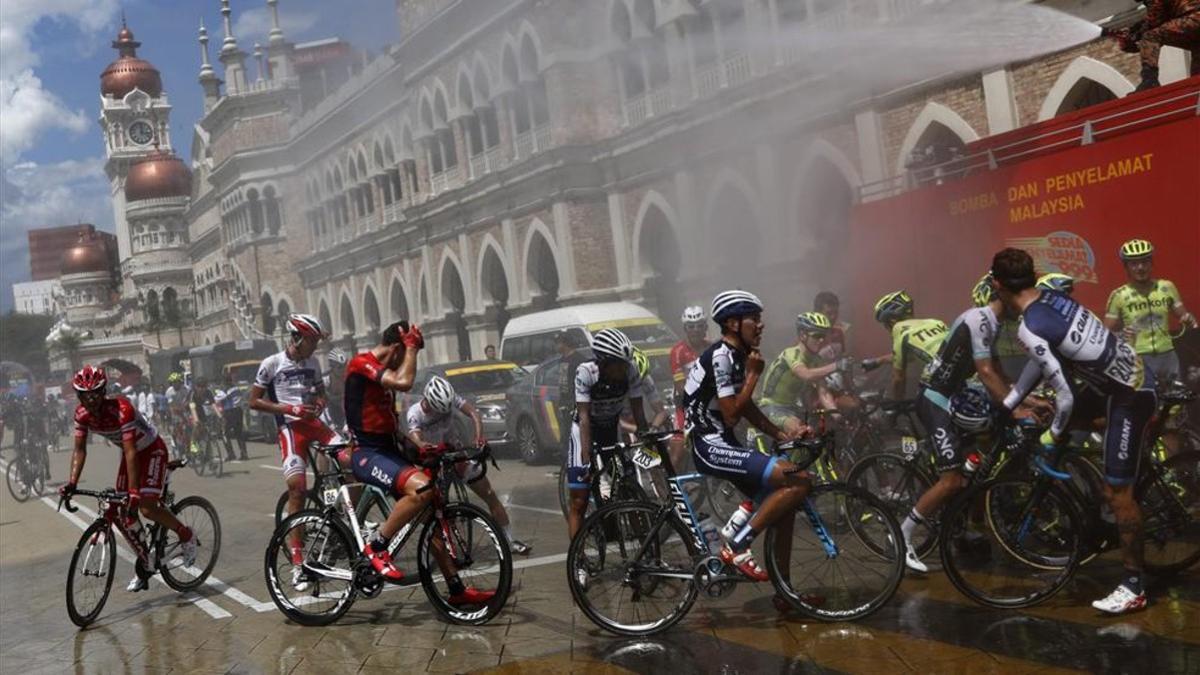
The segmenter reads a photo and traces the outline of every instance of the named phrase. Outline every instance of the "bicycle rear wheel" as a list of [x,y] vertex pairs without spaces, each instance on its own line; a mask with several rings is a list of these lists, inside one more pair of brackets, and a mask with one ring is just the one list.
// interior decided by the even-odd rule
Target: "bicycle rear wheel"
[[792,525],[791,537],[787,537],[787,525],[776,523],[768,529],[764,548],[770,577],[777,593],[803,614],[823,621],[844,621],[864,618],[882,607],[895,593],[903,576],[905,550],[899,525],[884,502],[863,490],[837,483],[815,486]]
[[213,438],[210,434],[205,442],[205,451],[208,457],[210,464],[210,473],[216,477],[223,477],[223,471],[224,455],[223,450]]
[[[900,455],[882,453],[867,456],[856,463],[846,478],[846,484],[863,490],[880,498],[898,522],[902,522],[913,509],[919,497],[932,487],[932,478],[914,466],[912,461]],[[913,530],[912,537],[913,547],[919,558],[926,556],[937,544],[937,514],[933,514]],[[870,517],[869,511],[865,516]]]
[[[284,490],[277,499],[274,512],[274,523],[276,528],[290,514],[287,509],[289,494],[288,490]],[[315,494],[310,490],[305,490],[305,498],[300,509],[321,510],[324,506]]]
[[691,535],[681,522],[660,506],[649,503],[615,502],[588,517],[572,541],[568,552],[567,567],[569,586],[576,604],[593,623],[611,633],[627,636],[642,636],[656,634],[667,630],[686,615],[697,597],[697,592]]
[[[481,509],[469,504],[459,503],[446,506],[439,517],[436,513],[426,521],[420,536],[418,548],[418,568],[422,585],[429,600],[437,612],[445,619],[458,624],[481,625],[495,618],[504,608],[511,590],[512,574],[512,559],[507,537],[491,517]],[[492,594],[481,602],[464,602],[451,595],[443,578],[452,571],[456,572],[466,588]],[[441,568],[437,559],[440,552],[444,552],[449,569]]]
[[1139,503],[1145,517],[1145,540],[1144,555],[1146,570],[1155,575],[1170,575],[1183,571],[1200,561],[1200,451],[1186,451],[1168,459],[1157,469],[1150,472],[1140,487]]
[[188,591],[199,587],[208,579],[218,559],[221,545],[221,526],[216,510],[208,500],[198,496],[189,496],[172,505],[171,510],[182,523],[192,531],[197,547],[197,557],[191,565],[185,565],[180,555],[181,544],[176,533],[163,528],[161,537],[160,566],[164,582],[175,591]]
[[66,588],[66,604],[69,617],[76,626],[82,628],[92,623],[99,615],[109,595],[114,578],[116,555],[115,533],[106,521],[98,520],[90,525],[79,539],[70,563]]
[[18,449],[18,455],[10,462],[6,471],[6,481],[8,489],[13,498],[18,502],[24,502],[28,500],[32,493],[32,488],[27,474],[29,473],[24,465],[25,463]]
[[[350,534],[334,513],[311,510],[304,510],[291,515],[276,528],[268,545],[264,560],[265,581],[270,595],[277,608],[289,619],[305,626],[323,626],[338,620],[354,603],[357,593],[354,577],[362,558]],[[301,544],[294,560],[290,548],[292,534],[299,535]],[[294,572],[298,567],[302,570],[297,576]]]
[[1053,596],[1071,579],[1081,560],[1084,520],[1069,492],[1047,479],[998,478],[971,487],[952,502],[943,517],[941,559],[947,576],[960,592],[982,605],[998,608],[1016,608],[1034,606]]

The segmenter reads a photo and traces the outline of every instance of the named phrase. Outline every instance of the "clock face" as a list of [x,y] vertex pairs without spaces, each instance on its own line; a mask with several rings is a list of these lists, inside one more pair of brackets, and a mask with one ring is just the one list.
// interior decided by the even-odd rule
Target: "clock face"
[[130,125],[128,132],[129,138],[135,143],[141,145],[148,144],[153,138],[153,132],[150,124],[144,121],[137,121]]

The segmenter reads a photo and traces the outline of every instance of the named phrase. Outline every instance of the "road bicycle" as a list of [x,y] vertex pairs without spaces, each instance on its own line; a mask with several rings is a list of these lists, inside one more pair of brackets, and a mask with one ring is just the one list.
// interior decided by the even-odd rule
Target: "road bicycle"
[[[388,551],[395,560],[409,541],[416,535],[418,576],[406,576],[397,586],[421,585],[432,606],[444,619],[457,624],[481,625],[496,617],[507,603],[512,581],[512,556],[506,536],[487,512],[466,501],[459,468],[466,462],[484,462],[490,455],[490,448],[460,449],[441,446],[420,463],[432,477],[425,489],[433,492],[432,502],[390,540]],[[273,602],[284,615],[298,624],[316,626],[334,623],[350,609],[359,595],[376,598],[387,586],[363,553],[370,535],[359,515],[360,504],[352,497],[352,488],[363,487],[363,495],[358,501],[378,499],[382,494],[375,488],[357,483],[346,483],[337,488],[333,501],[319,510],[305,509],[289,516],[274,531],[264,559],[266,583]],[[466,586],[495,591],[485,604],[476,605],[452,604],[445,583],[446,570],[453,570]],[[297,533],[302,541],[299,563],[293,561],[290,546]],[[301,591],[293,582],[293,569],[300,567]],[[381,513],[384,506],[367,504],[367,513]]]
[[[649,495],[665,499],[649,474],[639,471],[639,467],[630,461],[627,453],[640,447],[642,443],[635,440],[631,443],[621,442],[606,446],[594,445],[590,455],[591,460],[588,513],[613,501],[633,501],[647,499]],[[567,462],[565,457],[558,476],[558,488],[560,508],[564,517],[568,515],[570,500],[570,488],[567,481]],[[640,467],[648,471],[652,467]],[[672,430],[671,434],[680,433]]]
[[[342,452],[353,446],[348,442],[329,444],[314,444],[310,462],[313,478],[306,489],[302,508],[319,510],[332,503],[336,500],[337,489],[349,482],[353,482],[349,470],[341,468],[339,459]],[[274,510],[274,523],[276,527],[289,515],[288,509],[289,492],[285,489],[277,498]]]
[[[1069,459],[1077,456],[1073,448],[1061,447],[1034,456],[1035,473],[1020,475],[1001,475],[975,485],[956,498],[944,514],[942,538],[969,536],[988,538],[988,555],[980,555],[942,546],[942,563],[952,583],[968,597],[981,604],[998,608],[1027,607],[1046,601],[1070,581],[1083,563],[1120,546],[1115,523],[1105,517],[1099,490],[1084,491]],[[1141,470],[1133,491],[1143,514],[1145,570],[1152,575],[1167,576],[1180,572],[1200,561],[1200,452],[1186,451],[1169,457],[1155,450],[1156,442],[1143,443]],[[1146,439],[1158,441],[1168,408],[1194,400],[1197,394],[1186,390],[1163,392],[1160,408],[1147,427]]]
[[44,492],[46,483],[50,477],[49,457],[45,443],[27,434],[15,448],[15,455],[8,465],[6,472],[6,481],[9,492],[17,502],[25,502],[31,497],[40,497]]
[[222,420],[210,412],[201,422],[192,429],[191,437],[187,445],[190,465],[198,476],[209,475],[215,477],[223,477],[224,455],[223,440],[224,434]]
[[67,614],[76,626],[83,628],[95,621],[104,607],[113,583],[116,559],[116,533],[120,534],[136,555],[135,572],[143,581],[160,572],[164,582],[175,591],[184,592],[198,588],[208,579],[218,559],[221,543],[221,527],[217,512],[210,502],[200,496],[189,496],[176,501],[169,485],[170,473],[186,464],[186,459],[167,462],[168,477],[159,501],[191,530],[197,546],[197,558],[191,565],[184,565],[177,534],[157,523],[148,522],[150,528],[130,526],[137,522],[127,516],[128,493],[110,488],[99,491],[77,489],[71,497],[61,497],[57,506],[73,513],[80,509],[71,503],[74,496],[94,497],[99,501],[95,519],[84,531],[71,558],[66,588]]
[[[673,499],[669,505],[647,501],[611,503],[588,517],[571,543],[567,560],[567,579],[575,602],[591,621],[608,632],[628,636],[643,636],[664,632],[686,615],[701,592],[712,598],[724,597],[748,579],[722,562],[709,547],[694,506],[682,486],[702,478],[700,473],[677,475],[663,446],[670,432],[649,436],[632,461],[661,463]],[[808,618],[831,621],[854,620],[870,615],[891,598],[903,577],[904,542],[899,526],[884,504],[868,493],[837,482],[814,486],[794,518],[786,518],[766,529],[765,540],[767,570],[777,595]],[[799,472],[812,464],[833,442],[830,434],[818,438],[790,441],[776,447],[776,452],[790,454]]]

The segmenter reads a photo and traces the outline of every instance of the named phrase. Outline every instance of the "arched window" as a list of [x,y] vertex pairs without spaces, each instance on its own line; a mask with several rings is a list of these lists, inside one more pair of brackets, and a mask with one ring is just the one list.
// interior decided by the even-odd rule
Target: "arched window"
[[263,293],[260,299],[261,327],[263,333],[270,335],[274,334],[278,323],[275,313],[273,301],[269,294]]
[[340,316],[341,320],[341,326],[344,337],[352,337],[357,331],[354,313],[350,300],[348,296],[343,296],[341,302]]
[[391,313],[391,321],[410,320],[410,314],[407,299],[404,293],[403,288],[399,280],[393,280],[389,295],[389,305]]
[[252,188],[246,192],[247,202],[247,207],[249,215],[251,231],[256,235],[261,234],[264,226],[264,219],[263,208],[259,198],[259,194],[256,189]]
[[273,186],[268,186],[264,189],[263,198],[266,222],[268,231],[272,236],[277,235],[281,229],[281,214],[279,201]]
[[364,294],[364,301],[363,306],[366,324],[365,329],[372,334],[378,332],[381,327],[381,319],[379,307],[374,291],[368,287]]

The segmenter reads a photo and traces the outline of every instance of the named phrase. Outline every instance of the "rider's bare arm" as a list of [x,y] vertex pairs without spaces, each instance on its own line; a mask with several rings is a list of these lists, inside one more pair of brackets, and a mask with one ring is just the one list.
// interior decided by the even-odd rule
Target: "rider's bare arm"
[[764,433],[779,441],[786,440],[787,434],[766,417],[751,399],[742,416],[754,426]]
[[88,439],[84,436],[76,436],[74,440],[74,447],[72,455],[68,484],[77,484],[85,464],[87,455],[86,448]]
[[645,416],[645,411],[643,405],[643,400],[640,396],[635,398],[630,398],[630,406],[638,432],[642,432],[646,431],[648,427]]
[[476,407],[469,402],[464,400],[463,404],[459,409],[471,418],[474,425],[476,444],[482,446],[486,439],[483,430],[482,421],[480,416]]
[[576,405],[577,414],[579,419],[581,462],[585,465],[590,464],[591,436],[590,407],[590,402],[577,402]]
[[822,379],[829,375],[837,370],[837,361],[825,365],[813,368],[807,367],[802,363],[798,363],[792,367],[792,373],[798,378],[804,381],[810,381]]
[[380,379],[380,384],[388,389],[403,391],[411,390],[415,374],[418,348],[410,347],[405,350],[401,365],[395,370],[385,370]]

